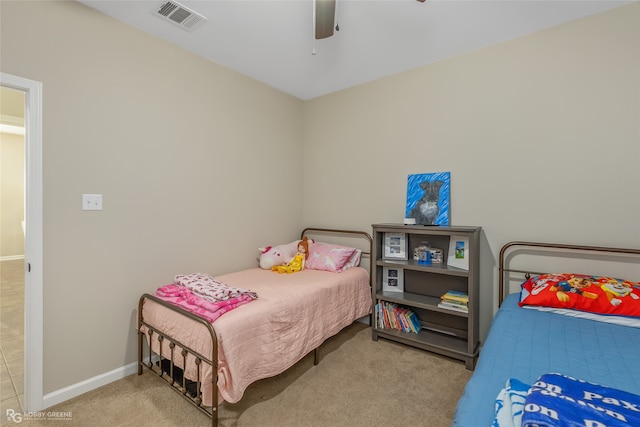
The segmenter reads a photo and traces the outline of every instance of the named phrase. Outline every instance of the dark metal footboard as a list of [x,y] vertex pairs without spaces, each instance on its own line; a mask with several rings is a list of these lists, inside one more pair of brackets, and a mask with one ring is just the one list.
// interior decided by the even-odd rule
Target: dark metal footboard
[[[218,390],[217,386],[218,350],[217,336],[213,327],[207,320],[174,305],[149,294],[144,294],[139,298],[138,309],[138,375],[143,375],[143,368],[147,368],[161,378],[185,399],[205,414],[211,418],[213,427],[218,427]],[[209,332],[212,344],[212,354],[208,357],[203,355],[181,342],[177,339],[168,335],[145,321],[143,307],[145,300],[151,300],[173,311],[181,314],[203,325]],[[212,368],[211,388],[212,392],[212,407],[203,406],[201,383],[202,364],[209,364]],[[188,379],[181,368],[175,365],[176,357],[181,357],[182,366],[186,367],[186,360],[188,355],[193,356],[197,367],[197,377],[194,382]],[[170,354],[162,354],[163,341],[169,342]],[[313,350],[314,356],[314,365],[319,364],[319,346]],[[158,342],[159,353],[153,352],[151,344],[154,339]],[[145,343],[145,334],[148,338],[148,354],[146,360],[144,353]],[[141,331],[142,325],[146,328],[146,332]]]
[[[181,308],[164,301],[150,294],[144,294],[139,298],[138,309],[138,375],[143,374],[143,367],[147,368],[158,375],[173,387],[171,388],[211,418],[213,427],[218,426],[218,394],[217,383],[218,349],[217,337],[212,325],[206,320]],[[191,319],[201,324],[209,331],[212,345],[212,354],[207,356],[201,354],[182,343],[177,339],[167,335],[145,321],[143,307],[145,300],[151,300],[167,308]],[[208,364],[212,369],[211,387],[212,391],[212,407],[205,407],[203,403],[201,386],[202,382],[202,364]],[[189,354],[194,358],[197,369],[197,377],[192,381],[187,378],[179,367],[175,366],[176,357],[181,358],[182,366],[186,368]],[[144,355],[144,338],[146,334],[149,340],[149,353],[145,363]],[[163,344],[165,340],[169,342],[170,354],[162,354]],[[157,340],[159,353],[154,356],[151,344],[153,340]],[[143,325],[147,332],[140,331]]]

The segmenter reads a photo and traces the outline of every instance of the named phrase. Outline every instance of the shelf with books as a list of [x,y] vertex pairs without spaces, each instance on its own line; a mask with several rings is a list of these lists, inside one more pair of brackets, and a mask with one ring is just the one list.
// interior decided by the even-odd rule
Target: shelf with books
[[438,298],[410,292],[379,292],[376,299],[403,304],[407,304],[411,306],[425,308],[431,308],[437,305],[440,301]]
[[376,260],[376,265],[384,267],[401,267],[407,269],[418,271],[431,271],[439,274],[443,274],[455,276],[468,277],[469,275],[469,271],[445,264],[428,264],[430,265],[421,264],[413,260],[407,260],[395,261],[384,259]]
[[468,313],[469,311],[468,305],[469,301],[468,293],[464,292],[455,290],[449,290],[441,297],[441,301],[438,303],[438,307],[445,309],[463,313]]
[[384,301],[380,301],[375,307],[375,324],[376,328],[385,330],[392,329],[404,332],[411,332],[418,334],[422,327],[421,323],[416,314],[407,307]]
[[437,306],[445,310],[450,310],[459,313],[468,314],[468,308],[460,306],[456,304],[453,304],[445,302],[439,302]]
[[376,296],[376,300],[380,300],[392,302],[399,304],[407,304],[412,307],[416,307],[431,310],[442,312],[458,316],[466,317],[468,315],[468,311],[454,311],[444,307],[440,307],[441,299],[437,297],[408,292],[378,292]]
[[[382,327],[375,323],[372,328],[372,338],[376,341],[379,337],[392,340],[459,359],[464,361],[468,369],[473,369],[479,348],[478,304],[480,227],[430,227],[395,224],[373,224],[374,238],[372,280],[373,285],[372,296],[374,304],[392,304],[405,307],[414,312],[420,322],[421,327],[418,333],[408,333]],[[402,235],[407,254],[412,254],[425,241],[430,242],[431,247],[442,248],[444,263],[421,264],[411,259],[389,259],[384,257],[384,238],[386,233]],[[384,270],[395,269],[402,272],[403,288],[392,292],[384,289]],[[463,240],[466,248],[463,253],[465,268],[468,262],[468,269],[448,265],[450,247],[456,247],[458,240]]]

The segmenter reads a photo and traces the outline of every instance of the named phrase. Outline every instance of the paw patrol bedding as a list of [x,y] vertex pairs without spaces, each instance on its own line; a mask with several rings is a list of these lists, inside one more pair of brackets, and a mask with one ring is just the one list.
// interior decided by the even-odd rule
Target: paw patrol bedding
[[523,427],[551,427],[594,426],[623,427],[640,425],[640,396],[617,389],[588,382],[556,373],[549,373],[541,376],[532,386],[525,400],[522,422]]
[[526,384],[534,384],[539,377],[547,373],[554,372],[635,394],[640,394],[640,372],[637,359],[640,352],[640,329],[622,325],[563,315],[546,311],[526,310],[518,305],[519,295],[515,293],[508,296],[495,316],[473,376],[468,383],[457,405],[453,425],[461,427],[478,426],[491,426],[495,416],[495,400],[510,378],[516,378]]
[[492,427],[572,427],[576,426],[607,427],[624,427],[640,425],[640,396],[612,388],[555,373],[541,375],[531,386],[512,378],[496,399],[496,416]]
[[561,274],[545,274],[533,276],[522,284],[520,307],[527,305],[571,309],[594,313],[622,316],[640,316],[640,283],[619,278],[565,273]]

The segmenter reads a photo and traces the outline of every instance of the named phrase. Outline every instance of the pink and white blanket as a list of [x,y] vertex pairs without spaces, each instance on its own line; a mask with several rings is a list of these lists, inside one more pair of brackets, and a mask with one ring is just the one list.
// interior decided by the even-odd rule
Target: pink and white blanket
[[244,295],[250,297],[257,300],[258,296],[255,292],[241,288],[233,287],[219,281],[209,274],[197,273],[193,273],[188,275],[176,275],[174,279],[174,284],[188,288],[199,297],[212,302],[229,300]]
[[232,287],[218,281],[208,274],[195,273],[188,275],[179,275],[175,277],[175,283],[162,286],[156,290],[155,295],[164,300],[202,317],[212,323],[225,313],[258,298],[257,294],[246,289]]

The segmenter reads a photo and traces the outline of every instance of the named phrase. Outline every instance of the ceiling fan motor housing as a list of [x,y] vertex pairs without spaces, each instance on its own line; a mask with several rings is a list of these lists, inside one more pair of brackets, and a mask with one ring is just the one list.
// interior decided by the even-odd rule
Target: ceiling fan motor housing
[[315,39],[323,39],[333,35],[335,18],[335,12],[336,0],[315,0],[316,13],[315,20]]

